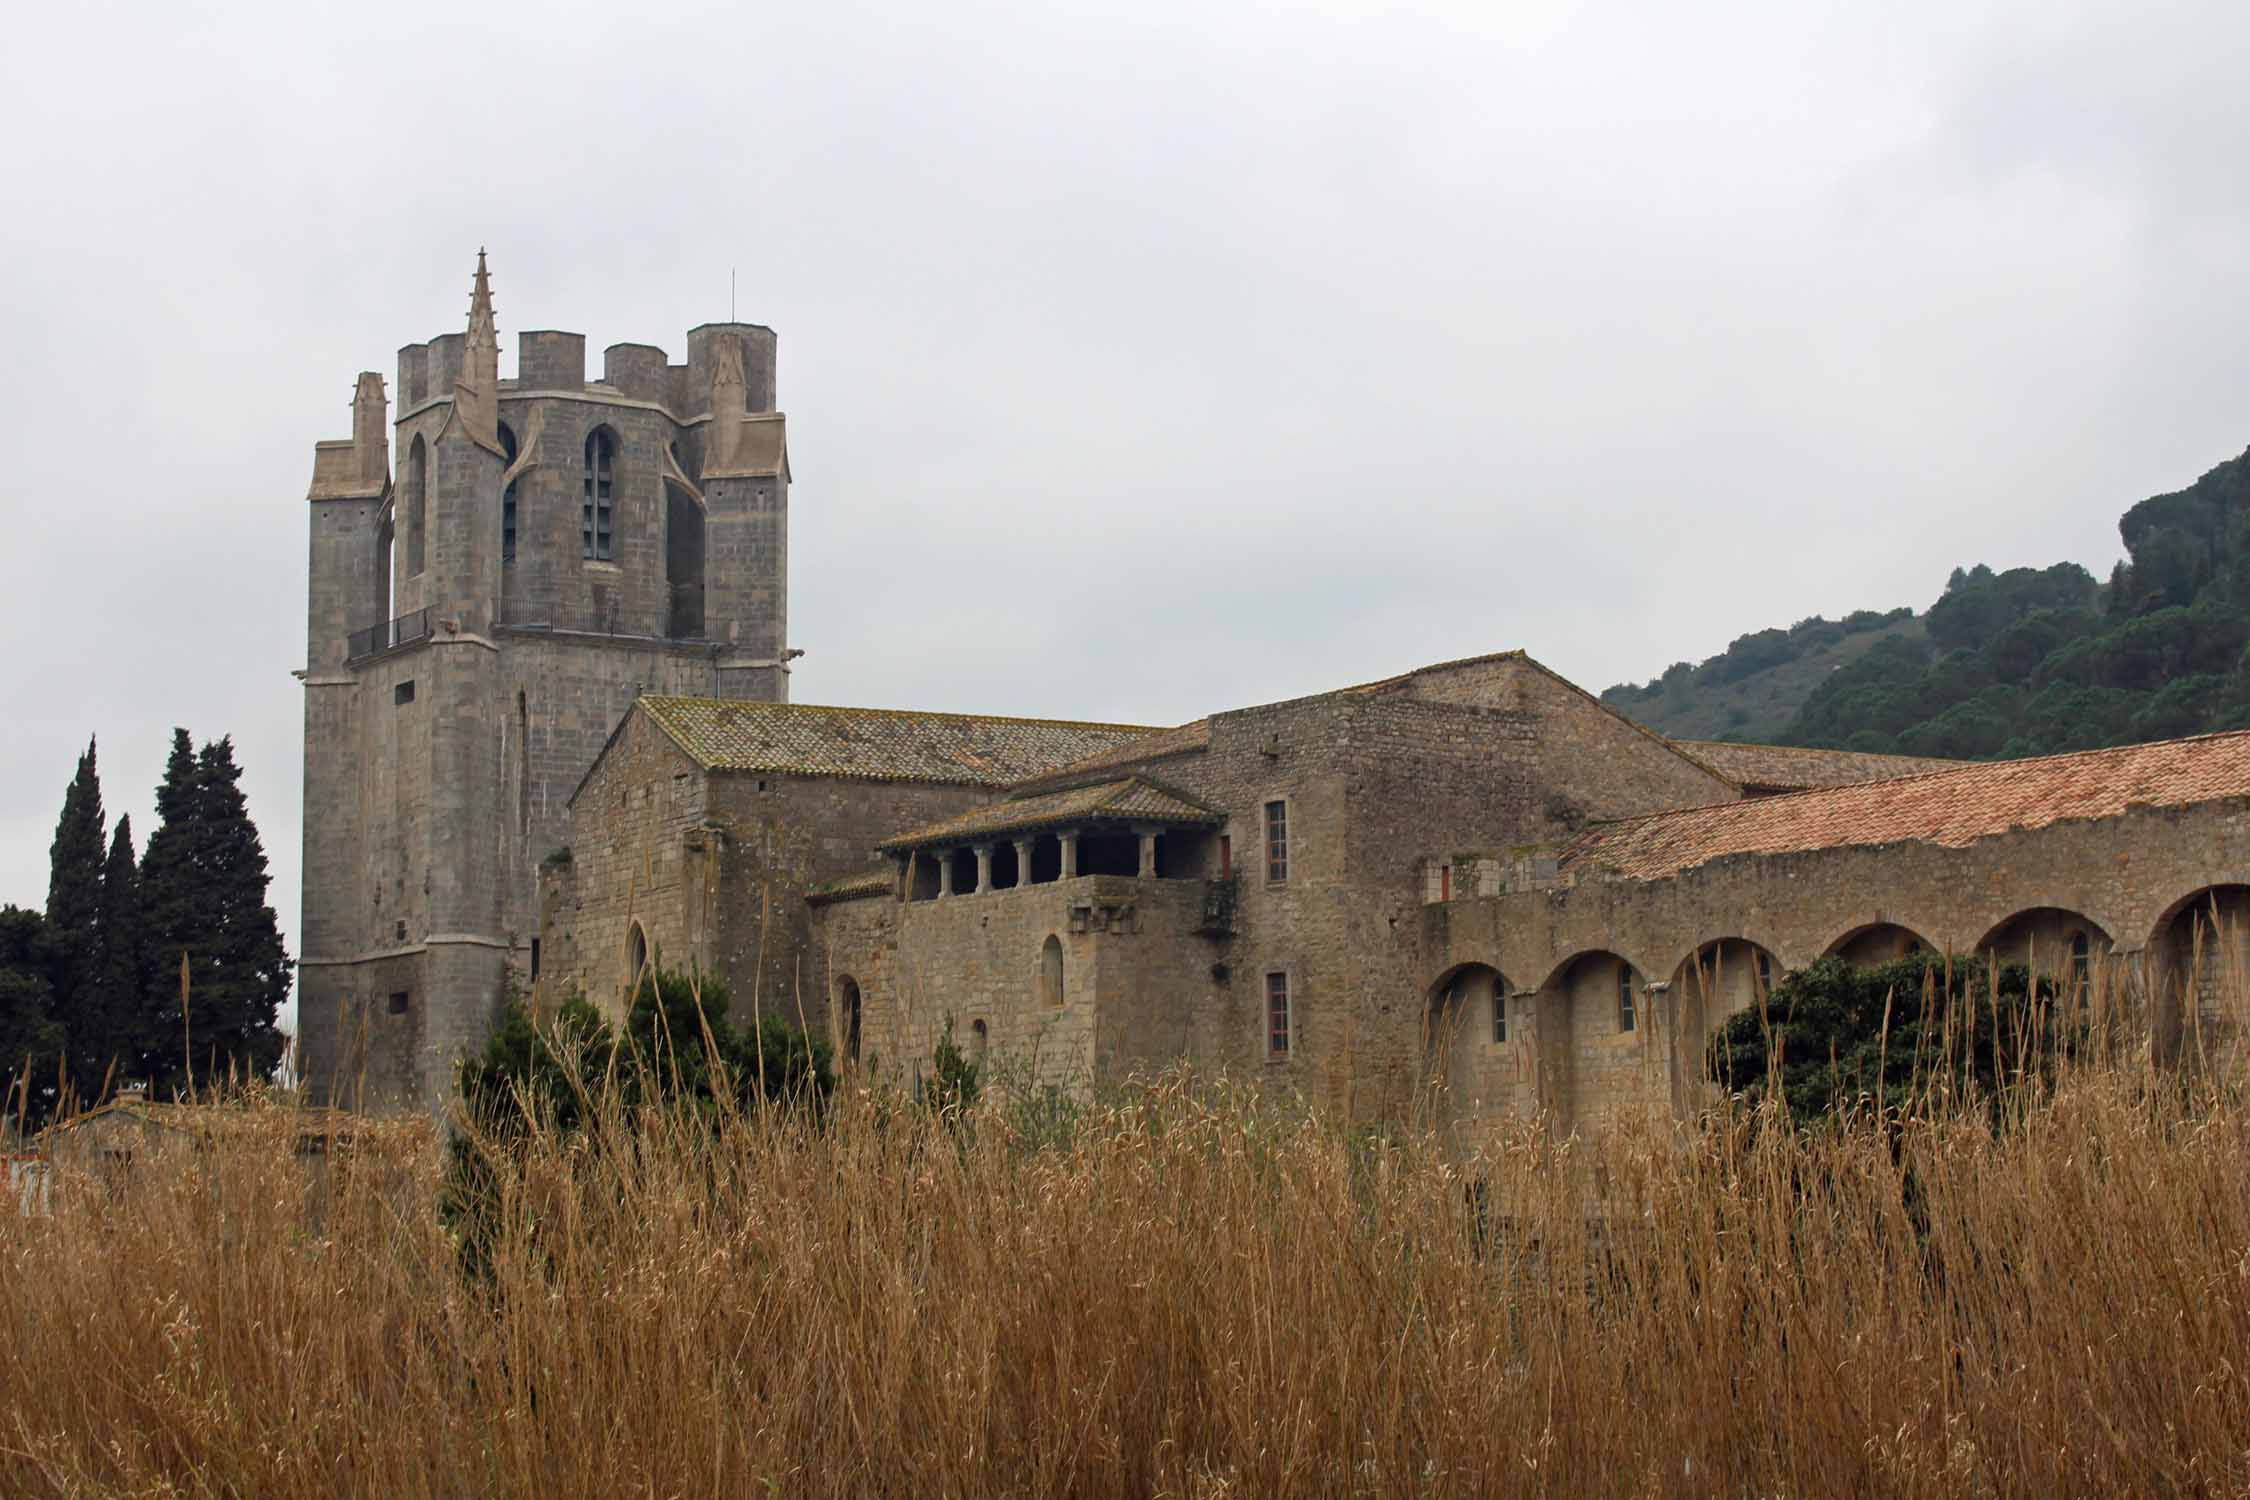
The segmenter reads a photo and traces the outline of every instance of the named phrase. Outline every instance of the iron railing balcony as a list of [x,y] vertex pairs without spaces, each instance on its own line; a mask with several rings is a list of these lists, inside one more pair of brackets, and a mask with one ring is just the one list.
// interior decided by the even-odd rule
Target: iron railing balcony
[[348,636],[347,661],[368,656],[411,642],[427,638],[431,633],[431,609],[425,608],[352,633]]

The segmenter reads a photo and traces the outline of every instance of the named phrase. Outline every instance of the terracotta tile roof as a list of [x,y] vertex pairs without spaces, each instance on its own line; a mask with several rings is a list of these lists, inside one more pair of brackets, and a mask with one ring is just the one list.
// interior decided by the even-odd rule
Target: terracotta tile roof
[[1037,784],[1056,784],[1080,777],[1178,755],[1207,750],[1209,743],[1211,722],[1206,718],[1173,728],[1153,731],[1082,757],[1028,780]]
[[1742,787],[1764,789],[1803,789],[1844,785],[1957,768],[1966,763],[1942,759],[1807,748],[1698,740],[1674,740],[1673,745]]
[[656,723],[707,770],[775,772],[888,780],[1003,786],[1089,754],[1122,746],[1151,734],[1140,726],[646,695],[638,701]]
[[886,850],[938,844],[956,844],[982,837],[1085,822],[1142,822],[1211,825],[1224,821],[1222,814],[1184,796],[1133,777],[1059,792],[999,802],[886,839],[878,846]]
[[1599,866],[1633,879],[1662,879],[1721,858],[1915,842],[1960,849],[1982,838],[2069,821],[2119,816],[2129,807],[2181,806],[2250,794],[2250,730],[2185,739],[1999,763],[1965,764],[1955,769],[1841,787],[1803,791],[1641,817],[1590,829],[1563,853],[1564,866]]

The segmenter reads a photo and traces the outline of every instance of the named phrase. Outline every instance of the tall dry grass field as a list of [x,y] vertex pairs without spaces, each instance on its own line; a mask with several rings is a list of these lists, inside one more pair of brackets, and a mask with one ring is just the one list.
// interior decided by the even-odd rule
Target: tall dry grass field
[[1224,1089],[1163,1086],[1113,1101],[1033,1139],[1023,1111],[989,1099],[963,1124],[847,1090],[828,1121],[740,1118],[719,1128],[610,1110],[588,1136],[535,1139],[509,1174],[489,1272],[468,1277],[437,1210],[442,1160],[344,1156],[311,1187],[279,1110],[269,1139],[143,1161],[119,1182],[59,1177],[50,1215],[0,1219],[0,1492],[22,1496],[1453,1495],[2225,1494],[2250,1488],[2250,1109],[2229,1091],[2113,1071],[2079,1076],[2002,1132],[1980,1114],[1796,1136],[1744,1122],[1625,1131],[1599,1145],[1554,1143],[1528,1123],[1470,1159],[1422,1133],[1372,1139]]

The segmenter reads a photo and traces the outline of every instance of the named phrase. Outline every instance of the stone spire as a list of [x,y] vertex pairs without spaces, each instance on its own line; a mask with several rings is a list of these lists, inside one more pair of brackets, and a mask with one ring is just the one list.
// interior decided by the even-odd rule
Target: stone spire
[[732,473],[739,467],[747,406],[747,389],[740,338],[730,333],[718,340],[713,366],[710,403],[711,421],[705,461],[705,472]]
[[380,493],[389,481],[388,426],[383,378],[378,372],[367,371],[359,374],[354,395],[353,446],[354,478],[359,488]]
[[474,281],[461,372],[455,384],[452,419],[468,438],[495,454],[505,456],[498,437],[497,400],[499,347],[485,250],[480,247]]

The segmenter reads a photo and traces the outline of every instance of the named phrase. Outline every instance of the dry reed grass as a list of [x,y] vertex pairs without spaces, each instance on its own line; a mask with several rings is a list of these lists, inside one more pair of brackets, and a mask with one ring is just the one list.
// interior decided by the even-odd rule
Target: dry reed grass
[[587,1136],[539,1136],[511,1170],[489,1280],[466,1279],[436,1208],[440,1159],[340,1155],[316,1184],[291,1152],[289,1112],[269,1110],[271,1135],[143,1161],[124,1180],[59,1179],[51,1216],[0,1219],[0,1489],[11,1495],[280,1496],[1918,1494],[2228,1493],[2250,1488],[2250,1105],[2224,1088],[2085,1072],[2002,1133],[1973,1113],[1796,1136],[1732,1120],[1691,1136],[1657,1125],[1561,1144],[1527,1122],[1467,1160],[1429,1135],[1343,1132],[1273,1099],[1179,1079],[1107,1101],[1033,1141],[1007,1099],[989,1095],[964,1123],[849,1091],[826,1123],[753,1115],[720,1125],[606,1109]]

